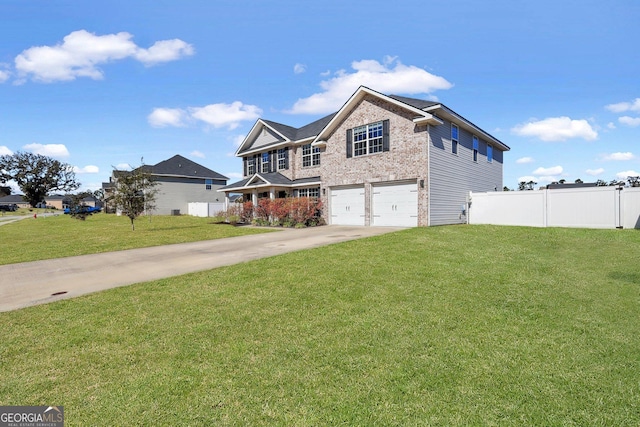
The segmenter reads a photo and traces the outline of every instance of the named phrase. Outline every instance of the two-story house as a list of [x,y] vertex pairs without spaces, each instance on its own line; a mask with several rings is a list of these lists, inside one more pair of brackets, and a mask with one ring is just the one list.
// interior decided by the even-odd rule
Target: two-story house
[[[228,178],[210,169],[179,155],[176,155],[168,159],[153,165],[140,166],[148,170],[156,184],[156,194],[154,215],[168,215],[178,213],[187,214],[189,203],[198,202],[222,202],[224,198],[220,194],[218,190],[226,185]],[[127,173],[120,171],[114,171],[109,183],[103,183],[102,186],[108,206],[110,196],[118,173]]]
[[323,216],[327,224],[389,226],[423,226],[462,223],[466,222],[467,199],[469,192],[502,190],[503,153],[510,148],[494,137],[441,103],[379,93],[366,87],[360,87],[339,111],[300,128],[295,128],[263,119],[258,120],[235,153],[243,159],[243,179],[218,190],[227,193],[243,193],[244,199],[255,202],[262,197],[319,197],[323,203]]

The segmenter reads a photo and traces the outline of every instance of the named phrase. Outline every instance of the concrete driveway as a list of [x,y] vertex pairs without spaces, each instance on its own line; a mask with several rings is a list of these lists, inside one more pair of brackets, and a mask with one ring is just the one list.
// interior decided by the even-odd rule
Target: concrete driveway
[[401,229],[390,227],[325,226],[302,229],[286,229],[272,233],[137,249],[0,266],[0,311],[8,311],[91,293],[111,288],[225,266],[266,257],[392,232]]

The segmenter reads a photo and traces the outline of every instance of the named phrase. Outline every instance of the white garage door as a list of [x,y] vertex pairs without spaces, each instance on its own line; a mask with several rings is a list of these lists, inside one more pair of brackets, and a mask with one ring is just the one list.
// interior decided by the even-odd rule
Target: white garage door
[[365,225],[364,187],[352,187],[348,188],[331,189],[331,224],[336,225]]
[[417,227],[418,223],[418,203],[417,184],[413,182],[411,183],[402,183],[379,185],[373,186],[372,208],[373,214],[372,225],[379,226]]

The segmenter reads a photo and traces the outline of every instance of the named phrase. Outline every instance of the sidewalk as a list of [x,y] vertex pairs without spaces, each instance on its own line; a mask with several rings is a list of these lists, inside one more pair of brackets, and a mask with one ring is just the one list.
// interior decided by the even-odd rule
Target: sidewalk
[[0,266],[0,312],[12,310],[78,296],[111,288],[225,266],[266,257],[392,232],[402,229],[390,227],[324,226],[301,229],[286,229],[277,232],[197,242],[72,257]]

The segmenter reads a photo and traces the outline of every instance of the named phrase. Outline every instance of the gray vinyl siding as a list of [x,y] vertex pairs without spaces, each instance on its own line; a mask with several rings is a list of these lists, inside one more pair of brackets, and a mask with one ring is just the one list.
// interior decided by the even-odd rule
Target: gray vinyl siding
[[443,119],[444,124],[429,127],[430,140],[429,159],[429,194],[430,218],[429,225],[438,225],[466,223],[466,216],[462,215],[462,207],[466,205],[469,191],[480,192],[502,190],[502,178],[503,152],[493,146],[493,160],[490,164],[487,160],[487,142],[478,136],[479,142],[479,150],[477,163],[473,161],[473,134],[459,124],[458,155],[451,153],[451,123]]
[[188,204],[194,202],[224,202],[224,194],[216,191],[227,183],[222,180],[213,180],[213,184],[210,191],[206,189],[205,178],[160,177],[156,179],[157,184],[156,208],[152,213],[156,215],[170,215],[173,210],[180,210],[181,214],[188,214]]
[[269,129],[263,126],[263,129],[256,138],[246,150],[250,150],[258,148],[263,147],[276,143],[284,141],[284,139],[279,136],[275,133]]

